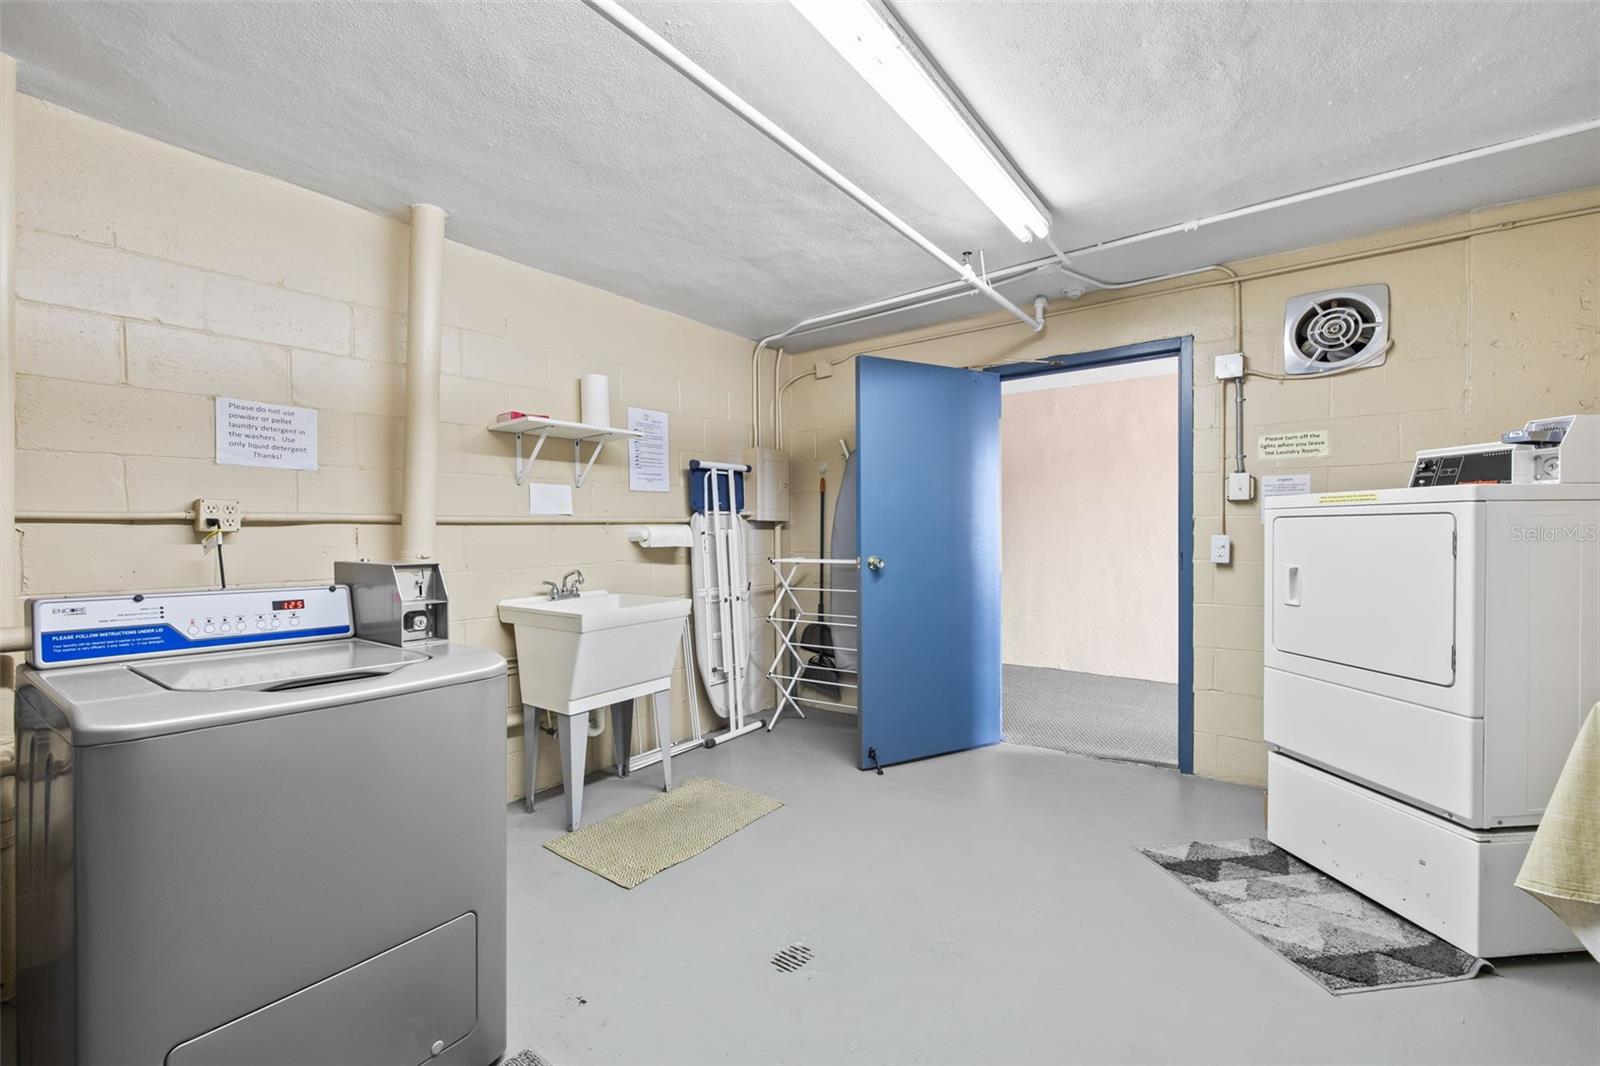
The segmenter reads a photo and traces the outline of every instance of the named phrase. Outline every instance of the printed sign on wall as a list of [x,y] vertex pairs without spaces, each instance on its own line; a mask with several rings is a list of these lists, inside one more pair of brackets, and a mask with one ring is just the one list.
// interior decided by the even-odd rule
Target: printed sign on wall
[[315,409],[220,397],[216,398],[215,429],[216,462],[222,464],[305,470],[317,470],[317,413]]
[[1261,496],[1266,497],[1303,494],[1311,493],[1311,476],[1308,472],[1301,474],[1265,474],[1260,477]]
[[1258,437],[1257,456],[1263,459],[1313,458],[1324,458],[1330,456],[1329,433],[1324,429],[1273,434],[1263,434]]
[[668,433],[668,412],[632,407],[628,407],[628,429],[641,433],[641,437],[629,439],[629,487],[631,491],[667,492],[670,488]]

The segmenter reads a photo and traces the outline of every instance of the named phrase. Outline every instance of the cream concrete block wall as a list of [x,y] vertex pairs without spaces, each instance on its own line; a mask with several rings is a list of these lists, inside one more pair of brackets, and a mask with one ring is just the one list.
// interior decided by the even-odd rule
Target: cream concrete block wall
[[[1316,492],[1404,484],[1416,449],[1485,440],[1537,416],[1600,411],[1600,189],[1589,189],[1230,266],[1241,275],[1242,322],[1235,322],[1232,286],[1224,279],[1188,278],[1139,291],[1055,301],[1045,331],[1031,336],[999,314],[790,356],[797,374],[822,360],[839,362],[827,380],[802,380],[788,391],[786,411],[796,518],[814,513],[815,462],[837,457],[836,437],[854,435],[852,352],[958,366],[1077,352],[1183,335],[1194,336],[1195,558],[1206,559],[1210,535],[1225,529],[1234,539],[1232,566],[1195,562],[1195,769],[1206,776],[1258,785],[1266,782],[1261,720],[1263,542],[1259,505],[1223,503],[1224,448],[1231,458],[1232,419],[1211,373],[1211,357],[1237,350],[1236,327],[1251,370],[1282,374],[1281,333],[1285,300],[1300,293],[1377,281],[1390,285],[1393,346],[1385,366],[1330,378],[1282,382],[1252,377],[1247,383],[1245,454],[1253,473],[1309,472]],[[1320,460],[1266,461],[1253,456],[1259,434],[1300,429],[1328,429],[1332,453]],[[814,544],[814,519],[808,540],[797,520],[796,542]],[[1396,249],[1438,238],[1433,246]]]
[[[400,508],[408,234],[405,224],[22,97],[19,101],[18,497],[25,595],[212,585],[216,567],[185,522],[147,520],[158,512],[183,512],[198,495],[238,498],[248,523],[226,546],[230,578],[239,583],[325,581],[337,559],[395,557],[399,529],[368,518]],[[452,637],[515,656],[510,631],[496,617],[496,602],[581,566],[591,588],[686,595],[690,585],[687,552],[645,553],[604,518],[687,518],[682,468],[690,457],[736,460],[749,434],[748,340],[451,242],[446,244],[438,550],[452,596]],[[623,447],[609,444],[574,503],[584,525],[463,525],[449,516],[528,516],[527,489],[515,486],[511,439],[484,430],[497,413],[512,408],[576,418],[580,374],[610,374],[615,421],[630,404],[668,410],[675,473],[672,493],[630,493]],[[215,465],[213,399],[217,394],[317,407],[320,470],[300,472]],[[520,713],[514,674],[508,693],[508,799],[521,794]],[[555,441],[535,466],[534,480],[572,482],[571,447]],[[677,734],[690,729],[681,670],[673,687]],[[537,779],[541,788],[558,780],[555,745],[547,745]],[[593,766],[611,760],[608,738],[593,747]],[[48,515],[84,511],[104,519],[66,522]],[[706,729],[718,721],[697,707]]]

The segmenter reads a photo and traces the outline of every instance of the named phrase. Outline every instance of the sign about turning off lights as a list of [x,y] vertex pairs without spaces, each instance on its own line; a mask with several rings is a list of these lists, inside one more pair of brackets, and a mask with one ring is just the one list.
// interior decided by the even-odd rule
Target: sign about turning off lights
[[317,470],[317,411],[313,409],[221,397],[217,397],[215,418],[216,462],[220,464],[303,470]]

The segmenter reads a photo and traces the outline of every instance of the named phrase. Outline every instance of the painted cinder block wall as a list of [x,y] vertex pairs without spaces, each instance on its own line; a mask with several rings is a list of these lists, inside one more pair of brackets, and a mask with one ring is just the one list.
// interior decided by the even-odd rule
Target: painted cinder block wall
[[[1600,187],[1496,208],[1292,253],[1229,265],[1243,277],[1287,267],[1290,271],[1241,283],[1243,349],[1251,369],[1280,374],[1284,301],[1297,294],[1374,281],[1390,285],[1394,345],[1385,366],[1318,380],[1248,380],[1245,413],[1247,462],[1254,474],[1309,472],[1315,492],[1404,484],[1418,448],[1496,439],[1501,431],[1539,416],[1600,411],[1600,213]],[[854,438],[854,352],[961,366],[1092,350],[1179,335],[1194,336],[1195,560],[1195,769],[1206,776],[1256,785],[1266,783],[1261,709],[1263,549],[1259,503],[1223,505],[1221,395],[1212,373],[1212,356],[1239,350],[1232,285],[1191,278],[1131,293],[1101,294],[1070,302],[1048,286],[1053,306],[1045,331],[1035,335],[995,314],[789,356],[788,376],[803,374],[819,360],[838,361],[831,378],[799,380],[786,394],[785,420],[795,485],[814,484],[817,459],[837,462],[837,437]],[[1258,433],[1327,428],[1332,454],[1319,460],[1264,461],[1252,455]],[[1231,567],[1207,562],[1209,538],[1225,523],[1234,543]],[[814,543],[817,522],[800,520],[791,534],[797,544]],[[1403,251],[1394,248],[1436,238],[1444,242]],[[796,496],[796,516],[812,514]]]
[[1178,680],[1176,569],[1166,564],[1173,554],[1178,508],[1176,485],[1177,373],[1174,359],[1128,367],[1138,376],[1123,376],[1114,368],[1009,382],[1003,391],[1001,427],[1003,659],[1004,663],[1174,683]]
[[[226,545],[229,581],[246,584],[329,580],[336,559],[396,557],[399,527],[338,516],[383,515],[399,511],[408,233],[406,224],[23,97],[18,100],[17,496],[24,595],[211,586],[216,566],[182,521],[122,523],[117,514],[184,511],[198,495],[238,498],[245,512],[286,515],[279,524],[250,523]],[[668,494],[629,492],[623,446],[611,444],[574,500],[578,516],[687,519],[681,475],[689,457],[737,460],[749,432],[748,340],[448,241],[444,269],[439,508],[441,516],[527,516],[527,489],[515,486],[511,439],[484,430],[498,412],[512,408],[577,419],[579,375],[609,373],[616,421],[630,404],[668,410],[675,482]],[[533,592],[574,566],[584,568],[590,589],[688,595],[687,551],[647,552],[626,542],[620,525],[461,525],[444,521],[437,534],[451,598],[452,637],[515,656],[510,630],[495,618],[498,599]],[[300,472],[215,465],[212,398],[217,395],[299,404],[318,409],[320,469]],[[521,795],[521,732],[514,676],[508,694],[508,799]],[[553,441],[532,480],[572,483],[571,446]],[[539,788],[560,780],[553,743],[540,758]],[[679,737],[689,724],[680,670],[673,695]],[[609,732],[591,748],[592,767],[609,761]],[[106,515],[95,521],[40,519],[64,511]]]

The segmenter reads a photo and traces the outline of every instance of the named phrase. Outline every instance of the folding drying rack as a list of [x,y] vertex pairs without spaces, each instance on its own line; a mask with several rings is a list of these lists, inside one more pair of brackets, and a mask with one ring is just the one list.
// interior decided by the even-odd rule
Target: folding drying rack
[[[804,680],[805,652],[831,652],[836,649],[803,642],[798,636],[810,623],[821,623],[833,628],[859,629],[859,615],[839,612],[807,610],[795,594],[801,592],[824,594],[855,593],[859,590],[832,587],[827,577],[831,568],[859,568],[860,558],[827,558],[796,556],[770,559],[776,577],[776,594],[767,619],[774,629],[779,646],[767,675],[778,691],[777,704],[766,726],[771,730],[787,706],[803,719],[805,715],[802,704],[855,710],[854,704],[804,695],[800,686]],[[832,667],[833,674],[855,676],[856,682],[840,680],[828,682],[840,688],[859,691],[859,669]],[[816,568],[817,586],[796,584],[797,575],[812,567]],[[788,617],[781,616],[786,600],[791,612]],[[787,672],[784,668],[786,655],[792,664]]]

